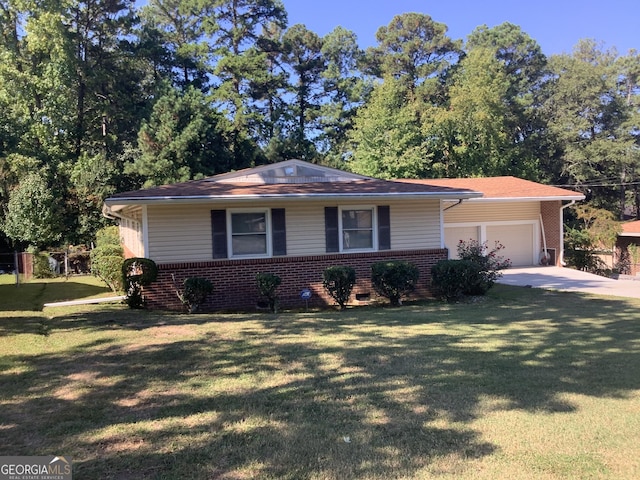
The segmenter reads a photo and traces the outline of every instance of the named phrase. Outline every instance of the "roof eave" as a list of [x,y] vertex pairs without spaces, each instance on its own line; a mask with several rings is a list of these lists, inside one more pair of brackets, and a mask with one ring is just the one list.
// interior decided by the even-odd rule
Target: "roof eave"
[[410,200],[424,199],[459,200],[473,199],[482,195],[478,192],[419,192],[403,193],[382,192],[378,193],[356,193],[326,194],[322,193],[314,194],[305,193],[293,194],[265,194],[247,195],[173,196],[136,197],[125,197],[107,198],[104,204],[111,208],[132,205],[138,205],[184,203],[209,203],[214,201],[237,202],[246,202],[260,200],[283,200],[292,201],[304,199],[315,200],[355,199],[360,200],[387,198]]
[[577,195],[573,196],[544,196],[522,197],[491,197],[473,198],[469,201],[476,202],[491,203],[516,202],[546,201],[555,201],[559,200],[561,201],[582,200],[586,199],[584,195]]

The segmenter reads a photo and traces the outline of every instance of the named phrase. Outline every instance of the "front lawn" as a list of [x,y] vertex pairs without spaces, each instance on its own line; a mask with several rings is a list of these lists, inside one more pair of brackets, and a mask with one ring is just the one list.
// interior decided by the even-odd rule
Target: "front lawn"
[[74,462],[74,478],[277,479],[497,479],[639,478],[640,467],[640,301],[548,292],[498,285],[479,303],[451,305],[428,303],[392,308],[359,308],[338,312],[231,315],[181,315],[128,310],[121,306],[88,306],[38,311],[0,311],[0,455],[70,455]]

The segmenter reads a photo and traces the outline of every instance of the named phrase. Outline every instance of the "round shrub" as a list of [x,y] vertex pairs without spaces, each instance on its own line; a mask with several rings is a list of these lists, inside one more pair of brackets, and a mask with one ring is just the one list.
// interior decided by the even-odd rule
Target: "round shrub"
[[145,258],[133,257],[125,260],[122,264],[121,272],[126,296],[125,300],[130,308],[138,309],[144,307],[144,298],[142,292],[142,287],[150,284],[156,280],[158,271],[157,266],[152,260]]
[[184,305],[187,306],[189,313],[195,313],[205,302],[207,298],[213,291],[213,283],[207,279],[198,277],[190,277],[185,279],[182,293],[178,293],[178,296]]
[[372,265],[372,274],[371,279],[374,290],[380,295],[389,299],[392,306],[400,306],[402,297],[414,290],[417,284],[419,277],[419,269],[415,264],[405,261],[386,261],[384,262],[377,262]]
[[271,273],[257,273],[255,277],[259,293],[267,301],[270,311],[274,313],[277,311],[278,299],[277,293],[276,291],[281,283],[281,278],[275,274]]
[[345,309],[356,281],[356,273],[354,268],[347,266],[331,266],[324,270],[323,275],[323,286],[328,293],[338,304],[341,310]]
[[481,268],[478,263],[470,260],[441,260],[433,266],[431,271],[432,283],[431,287],[435,297],[448,302],[454,302],[470,292],[483,290],[488,287],[481,273]]

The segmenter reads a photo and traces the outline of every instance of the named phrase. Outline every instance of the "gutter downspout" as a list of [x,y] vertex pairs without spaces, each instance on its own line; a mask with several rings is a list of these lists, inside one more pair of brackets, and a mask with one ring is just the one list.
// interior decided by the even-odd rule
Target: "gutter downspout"
[[[549,259],[546,241],[546,237],[543,218],[542,213],[539,214],[539,215],[541,231],[542,234],[543,246],[544,257],[544,265],[547,265]],[[540,264],[541,262],[542,264],[543,260],[540,260]]]
[[572,200],[571,202],[565,205],[561,206],[560,211],[560,251],[559,262],[562,267],[566,266],[566,262],[564,260],[564,251],[565,253],[564,244],[564,220],[563,222],[564,209],[573,205],[576,203],[576,200]]

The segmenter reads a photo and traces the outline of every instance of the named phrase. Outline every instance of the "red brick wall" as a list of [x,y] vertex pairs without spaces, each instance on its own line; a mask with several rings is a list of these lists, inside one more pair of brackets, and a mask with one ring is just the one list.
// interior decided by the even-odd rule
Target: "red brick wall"
[[[562,242],[563,241],[560,237],[560,209],[562,205],[562,201],[543,201],[540,206],[546,240],[547,249],[555,249],[555,264],[560,266],[560,257]],[[544,244],[541,237],[540,244],[542,249],[544,248]]]
[[203,310],[232,310],[255,309],[258,299],[258,295],[255,278],[256,273],[273,273],[281,277],[282,281],[278,291],[281,308],[302,308],[306,305],[300,296],[301,289],[308,288],[312,291],[312,298],[309,302],[309,306],[334,304],[333,300],[325,294],[322,284],[322,274],[325,268],[335,265],[346,265],[356,269],[357,281],[352,294],[351,304],[356,304],[355,295],[370,293],[372,300],[376,296],[371,287],[370,276],[370,267],[373,262],[384,260],[405,260],[416,264],[420,271],[419,286],[411,298],[423,298],[429,296],[430,274],[431,268],[437,261],[447,258],[447,251],[442,249],[398,251],[294,257],[277,257],[265,259],[237,260],[225,260],[193,263],[159,264],[158,280],[143,290],[148,308],[155,309],[182,310],[183,308],[176,295],[172,275],[175,277],[175,284],[180,288],[185,278],[197,276],[209,279],[214,285],[214,290]]

